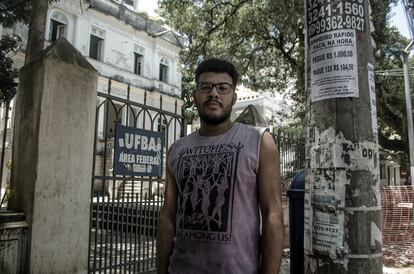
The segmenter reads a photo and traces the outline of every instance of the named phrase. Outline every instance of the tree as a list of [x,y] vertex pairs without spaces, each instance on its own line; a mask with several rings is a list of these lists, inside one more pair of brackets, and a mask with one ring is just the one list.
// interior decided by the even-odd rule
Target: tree
[[242,75],[242,82],[253,89],[277,92],[295,84],[298,92],[287,95],[292,97],[299,102],[298,108],[303,110],[304,101],[303,90],[303,25],[304,27],[303,16],[295,16],[303,13],[303,0],[268,1],[264,0],[256,1],[246,0],[224,1],[197,1],[175,0],[162,0],[160,4],[160,10],[163,18],[186,39],[186,47],[181,57],[184,66],[183,73],[183,93],[187,108],[191,108],[191,93],[194,88],[193,73],[196,65],[201,59],[213,56],[219,56],[233,61]]
[[28,40],[25,59],[26,64],[32,60],[43,50],[44,46],[44,38],[45,34],[47,13],[48,7],[48,3],[53,1],[43,0],[32,0],[31,14],[30,21],[29,29]]
[[[383,149],[403,155],[402,164],[406,163],[408,158],[408,139],[407,124],[405,110],[404,83],[402,69],[401,51],[408,45],[409,41],[399,33],[397,29],[389,25],[389,18],[391,5],[398,2],[394,0],[383,1],[377,0],[373,2],[373,14],[375,31],[373,37],[377,45],[374,55],[376,62],[376,69],[378,72],[376,76],[377,104],[379,130],[378,134],[379,138],[379,143]],[[406,168],[403,164],[402,169]]]
[[[0,24],[4,27],[11,27],[18,22],[29,23],[29,32],[28,43],[26,51],[26,58],[25,63],[29,62],[37,54],[44,48],[44,35],[45,33],[48,4],[58,0],[20,0],[16,1],[10,0],[3,0],[0,4]],[[5,44],[1,49],[0,55],[6,56],[10,52],[6,51],[8,48]],[[6,72],[6,78],[10,78],[14,73],[12,69]],[[3,43],[10,44],[10,39],[5,38]],[[21,39],[13,38],[16,42]],[[2,79],[4,75],[0,75]]]
[[[14,80],[18,74],[18,70],[12,67],[13,61],[10,54],[16,53],[19,48],[21,40],[17,35],[7,34],[1,37],[0,42],[0,101],[4,102],[15,94]],[[30,15],[30,8],[29,1],[22,1],[5,0],[0,3],[0,24],[4,27],[10,27],[19,21],[27,22]]]
[[[404,159],[408,159],[408,136],[405,104],[404,83],[402,69],[401,51],[409,42],[406,38],[401,36],[395,28],[387,27],[384,32],[384,36],[387,42],[381,45],[376,52],[377,66],[378,71],[376,81],[378,96],[377,104],[379,121],[379,141],[382,148],[392,152],[401,154]],[[413,65],[412,60],[410,60],[411,66]],[[403,165],[402,169],[407,168]],[[403,160],[402,163],[407,162]]]
[[21,21],[27,23],[30,17],[30,13],[31,1],[23,0],[2,0],[0,4],[0,23],[5,27],[9,27],[13,26],[16,22]]
[[[18,22],[30,23],[28,42],[26,53],[26,58],[25,63],[30,62],[44,47],[44,37],[46,25],[46,16],[49,3],[57,0],[20,0],[16,1],[12,0],[3,0],[0,4],[0,24],[4,27],[11,27]],[[19,50],[21,42],[21,38],[19,36],[11,34],[5,34],[0,39],[0,102],[8,102],[12,99],[16,92],[16,85],[14,81],[18,75],[18,70],[13,67],[13,62],[11,55]]]
[[15,87],[14,80],[18,75],[18,70],[13,67],[13,60],[10,55],[17,52],[21,41],[20,37],[10,34],[7,35],[3,35],[0,40],[0,102],[3,102],[9,100],[14,96],[15,92]]
[[[161,0],[160,5],[161,15],[170,26],[178,31],[186,40],[185,48],[182,53],[181,61],[184,65],[182,84],[183,96],[189,116],[193,117],[191,94],[194,87],[193,73],[196,65],[201,59],[213,56],[219,56],[229,59],[234,62],[241,73],[243,83],[254,90],[263,90],[275,92],[281,92],[297,102],[296,116],[303,118],[305,97],[304,90],[304,43],[303,28],[304,24],[303,13],[303,0],[268,1],[264,0],[200,1],[174,0]],[[399,151],[406,151],[406,141],[403,117],[402,101],[403,83],[402,78],[392,78],[377,77],[379,123],[381,129],[379,140],[382,147]],[[401,69],[400,51],[407,45],[407,41],[399,34],[397,30],[389,25],[390,8],[399,0],[371,0],[373,22],[375,29],[373,37],[377,46],[375,57],[377,64],[377,70]],[[400,140],[391,140],[392,133],[401,136]],[[295,119],[298,128],[303,123],[302,119]],[[394,93],[397,86],[400,93]],[[294,84],[295,89],[287,89]]]
[[[379,108],[381,123],[383,124],[381,135],[389,135],[397,133],[404,133],[404,128],[402,118],[404,110],[402,110],[404,98],[404,90],[402,70],[401,51],[408,43],[408,40],[401,36],[395,28],[387,28],[385,33],[388,43],[381,46],[376,52],[377,66],[377,70],[381,72],[377,77],[377,81],[379,96],[378,106]],[[395,148],[398,148],[398,144],[395,142]]]

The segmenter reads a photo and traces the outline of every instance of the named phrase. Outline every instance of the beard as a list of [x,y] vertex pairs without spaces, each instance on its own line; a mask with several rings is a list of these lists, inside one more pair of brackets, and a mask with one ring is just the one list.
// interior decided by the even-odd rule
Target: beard
[[[209,114],[203,111],[202,106],[197,105],[197,107],[199,114],[200,120],[209,125],[218,125],[226,121],[230,117],[232,109],[232,105],[228,108],[223,108],[223,107],[221,103],[220,105],[223,109],[223,113],[219,115],[211,114]],[[209,101],[205,103],[206,105]]]

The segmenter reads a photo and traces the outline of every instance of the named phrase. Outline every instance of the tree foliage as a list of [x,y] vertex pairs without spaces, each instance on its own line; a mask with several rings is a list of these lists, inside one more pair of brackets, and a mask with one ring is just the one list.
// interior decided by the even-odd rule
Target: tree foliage
[[0,23],[5,27],[9,27],[13,26],[16,22],[21,21],[27,23],[30,17],[31,1],[23,0],[2,0],[0,4]]
[[296,84],[297,88],[301,92],[289,94],[299,101],[303,103],[303,49],[303,16],[295,16],[303,13],[303,0],[282,0],[278,1],[260,0],[202,1],[174,0],[162,0],[160,4],[161,15],[167,23],[185,37],[187,45],[181,56],[181,62],[185,65],[183,71],[183,92],[187,107],[191,107],[191,93],[194,87],[193,74],[196,64],[203,59],[214,56],[227,59],[235,63],[242,76],[243,83],[255,90],[263,90],[275,92],[288,90],[289,85],[295,84],[291,79],[299,79]]
[[[404,80],[402,68],[401,50],[407,46],[409,41],[400,35],[396,29],[392,28],[386,28],[385,35],[388,43],[382,45],[376,53],[377,61],[377,68],[378,72],[376,76],[377,94],[378,121],[379,125],[379,141],[381,146],[391,152],[400,154],[402,158],[402,169],[406,169],[407,166],[403,163],[408,163],[408,153],[409,153],[407,124],[405,102]],[[412,74],[413,65],[411,60],[409,66]]]
[[[27,52],[26,56],[32,57],[43,48],[44,42],[45,24],[48,5],[50,3],[59,0],[2,0],[0,4],[0,24],[4,27],[11,27],[18,22],[22,22],[28,24],[30,21],[30,26]],[[15,35],[8,34],[1,36],[0,43],[0,101],[9,100],[15,95],[15,88],[13,84],[14,80],[17,76],[17,70],[11,66],[13,63],[11,58],[11,54],[16,53],[20,46],[21,42],[21,38]]]
[[377,107],[379,128],[379,142],[381,147],[392,152],[400,153],[403,159],[402,164],[404,164],[404,158],[408,160],[408,136],[406,114],[404,88],[404,81],[402,69],[403,66],[401,56],[402,50],[408,45],[409,41],[399,33],[397,29],[389,24],[390,10],[393,4],[398,2],[394,0],[377,0],[373,2],[373,10],[375,31],[373,37],[378,47],[374,50],[374,55],[376,62],[376,72]]
[[[13,67],[12,54],[18,51],[21,41],[20,37],[10,34],[5,34],[0,39],[0,101],[10,100],[14,96],[15,92],[14,80],[18,74],[18,70]],[[27,23],[30,17],[30,1],[20,0],[15,1],[11,0],[3,0],[0,4],[0,24],[4,27],[12,27],[17,22],[21,21]]]
[[10,55],[18,51],[21,40],[17,35],[8,34],[4,35],[0,38],[0,101],[5,101],[9,100],[14,96],[15,92],[15,87],[14,80],[18,74],[18,70],[15,68],[13,68],[13,60]]

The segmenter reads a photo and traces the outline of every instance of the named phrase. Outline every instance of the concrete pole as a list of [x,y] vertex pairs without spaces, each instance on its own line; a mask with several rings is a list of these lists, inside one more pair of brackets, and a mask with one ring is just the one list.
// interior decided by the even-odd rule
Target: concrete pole
[[90,209],[90,196],[93,155],[94,127],[96,108],[98,73],[88,61],[63,37],[38,54],[36,58],[21,69],[19,77],[19,89],[16,99],[16,111],[13,140],[13,163],[11,184],[13,191],[7,209],[24,213],[28,224],[26,256],[26,261],[22,263],[23,273],[40,274],[51,274],[60,273],[75,274],[88,273],[88,248]]
[[382,274],[382,260],[381,207],[379,185],[379,162],[373,52],[370,31],[369,15],[370,11],[368,0],[318,1],[305,1],[307,53],[307,73],[306,77],[308,98],[306,140],[307,164],[305,198],[304,248],[305,252],[304,265],[305,273],[349,273]]
[[[414,185],[414,145],[413,122],[412,111],[411,96],[410,83],[408,67],[408,63],[409,51],[404,50],[402,53],[403,67],[404,73],[405,95],[406,104],[407,122],[408,128],[407,126],[408,133],[409,151],[410,163],[410,167],[411,185]],[[413,40],[409,45],[410,48],[413,44]]]

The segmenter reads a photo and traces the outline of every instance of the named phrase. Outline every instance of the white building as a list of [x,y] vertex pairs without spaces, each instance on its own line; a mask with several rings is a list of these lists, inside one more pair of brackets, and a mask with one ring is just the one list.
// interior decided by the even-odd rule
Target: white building
[[239,86],[237,89],[237,101],[233,108],[231,115],[231,120],[235,120],[243,111],[248,105],[253,105],[258,111],[268,122],[272,120],[275,115],[276,111],[276,107],[271,101],[266,98],[261,93],[252,91],[243,86]]
[[[171,112],[175,112],[180,115],[183,102],[181,98],[181,74],[179,60],[179,54],[182,48],[180,39],[174,32],[137,10],[139,6],[138,0],[61,0],[51,4],[48,10],[45,35],[45,47],[63,36],[99,71],[98,93],[108,93],[108,80],[112,78],[111,94],[121,98],[127,98],[141,104]],[[21,36],[23,40],[22,51],[15,56],[15,66],[19,68],[24,64],[24,51],[27,44],[28,26],[21,24],[16,24],[12,29],[0,28],[0,34],[12,32]],[[8,125],[8,135],[6,149],[6,163],[10,158],[11,138],[13,114],[13,110]],[[98,119],[98,129],[102,137],[110,126],[106,125],[102,114]],[[131,115],[125,107],[122,111],[122,120],[130,119]],[[179,132],[170,129],[168,135],[175,134],[168,140],[173,140]],[[4,121],[4,108],[0,113],[2,121],[0,129],[3,129]],[[98,104],[104,100],[101,96],[97,102]],[[121,105],[115,105],[116,110]],[[128,84],[130,89],[128,94]]]
[[[48,12],[45,36],[46,46],[63,36],[95,66],[103,77],[110,77],[124,83],[149,90],[161,91],[175,97],[181,97],[181,74],[179,64],[179,55],[181,48],[180,40],[173,32],[151,19],[148,19],[134,11],[132,6],[125,3],[138,3],[138,1],[127,1],[123,4],[112,0],[61,0],[51,5]],[[27,41],[27,26],[18,23],[12,30],[2,30],[5,32],[12,31],[23,36],[23,50]],[[17,66],[22,66],[24,54],[22,53],[17,60]]]
[[267,122],[269,125],[277,127],[286,124],[286,121],[281,118],[279,114],[282,112],[290,117],[291,113],[291,104],[284,99],[281,95],[277,94],[274,95],[267,92],[255,92],[243,86],[239,86],[237,89],[237,101],[233,108],[231,115],[231,119],[234,120],[239,116],[248,105],[253,105]]

